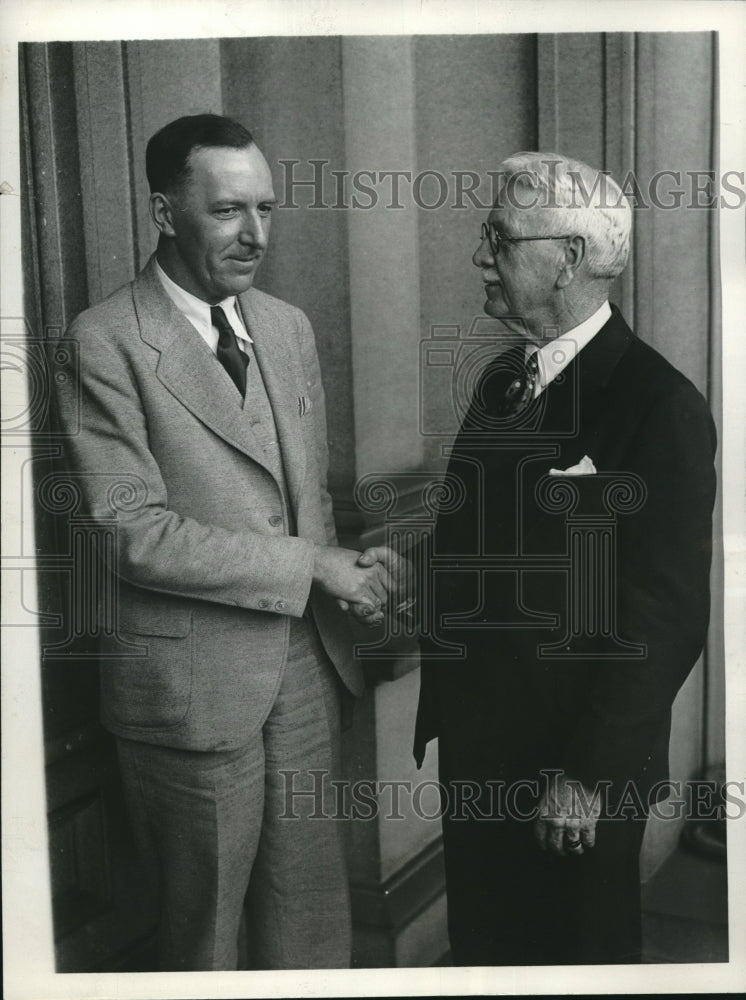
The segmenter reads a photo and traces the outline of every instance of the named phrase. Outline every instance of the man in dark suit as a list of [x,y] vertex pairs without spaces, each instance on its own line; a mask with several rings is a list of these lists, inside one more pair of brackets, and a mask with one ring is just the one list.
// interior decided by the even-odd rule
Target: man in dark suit
[[465,501],[440,517],[434,534],[431,584],[436,626],[426,639],[416,741],[420,761],[428,739],[438,736],[450,937],[455,964],[486,965],[635,962],[640,960],[639,852],[648,808],[667,778],[669,733],[673,698],[701,652],[708,622],[715,435],[707,404],[692,384],[632,331],[608,300],[609,286],[627,262],[632,211],[615,183],[586,165],[552,154],[518,154],[501,165],[504,182],[473,259],[485,284],[487,315],[503,320],[515,343],[486,366],[451,454],[448,474]]
[[335,967],[350,964],[350,914],[339,823],[309,818],[316,800],[304,792],[317,788],[309,768],[333,777],[338,769],[341,702],[363,688],[339,601],[369,620],[379,619],[388,579],[381,566],[356,566],[357,552],[338,548],[326,480],[328,459],[323,392],[312,329],[301,311],[251,287],[267,246],[274,198],[270,168],[249,134],[238,122],[201,114],[169,123],[150,140],[146,154],[152,218],[158,231],[157,251],[134,281],[79,316],[66,335],[79,343],[80,368],[59,384],[59,409],[71,467],[93,518],[117,518],[117,617],[102,653],[101,678],[103,722],[116,736],[124,786],[137,839],[160,887],[159,960],[161,970],[234,969],[245,896],[250,964],[259,968]]

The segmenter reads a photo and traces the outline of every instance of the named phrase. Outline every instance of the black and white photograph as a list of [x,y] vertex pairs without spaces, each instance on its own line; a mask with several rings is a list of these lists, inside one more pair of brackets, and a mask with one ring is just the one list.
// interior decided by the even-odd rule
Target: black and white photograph
[[742,992],[745,988],[746,805],[744,587],[746,216],[746,9],[740,3],[258,2],[11,3],[0,13],[4,76],[0,162],[3,517],[3,950],[7,999]]

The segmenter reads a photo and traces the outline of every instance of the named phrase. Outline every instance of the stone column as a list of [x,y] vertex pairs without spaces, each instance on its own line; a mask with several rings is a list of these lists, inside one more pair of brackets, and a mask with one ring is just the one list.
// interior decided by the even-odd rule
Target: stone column
[[[364,660],[369,683],[348,738],[347,768],[350,782],[376,781],[375,809],[370,819],[357,819],[351,824],[350,869],[355,927],[353,963],[357,966],[424,966],[436,963],[447,951],[444,885],[436,790],[437,764],[432,746],[422,771],[417,771],[411,753],[419,683],[416,659]],[[423,440],[419,432],[417,375],[419,370],[420,298],[418,215],[411,203],[400,209],[391,207],[397,201],[387,184],[377,184],[377,204],[347,210],[356,470],[358,481],[367,474],[385,476],[423,467]],[[346,169],[352,177],[362,171],[416,171],[414,45],[412,38],[390,38],[384,46],[375,38],[346,37],[342,41],[342,72]],[[382,529],[362,533],[362,543],[383,541]],[[414,795],[417,784],[427,781],[419,801]],[[360,540],[362,525],[353,526]],[[373,199],[357,198],[361,205]]]

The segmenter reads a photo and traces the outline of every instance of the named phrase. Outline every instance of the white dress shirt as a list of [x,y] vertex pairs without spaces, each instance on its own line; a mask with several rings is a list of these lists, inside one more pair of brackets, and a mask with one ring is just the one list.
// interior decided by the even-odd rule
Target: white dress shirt
[[589,317],[579,325],[539,348],[532,344],[526,348],[526,359],[535,353],[538,361],[538,375],[534,391],[534,398],[538,397],[542,392],[595,336],[611,317],[611,309],[607,300]]
[[[219,335],[211,320],[210,305],[192,294],[173,281],[163,270],[156,260],[156,271],[165,291],[174,304],[192,324],[211,350],[216,356]],[[232,296],[218,303],[236,335],[239,347],[245,353],[250,354],[250,346],[253,342],[246,329],[237,310],[236,297]]]

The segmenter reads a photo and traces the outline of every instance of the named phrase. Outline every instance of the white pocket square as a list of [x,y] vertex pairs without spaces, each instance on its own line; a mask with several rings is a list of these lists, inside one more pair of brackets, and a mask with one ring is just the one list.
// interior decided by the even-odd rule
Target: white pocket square
[[597,474],[597,471],[592,460],[587,455],[582,458],[578,464],[569,467],[565,470],[561,470],[553,468],[549,469],[549,474],[557,476],[564,475],[573,476]]

